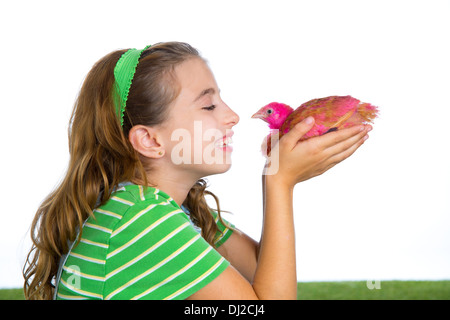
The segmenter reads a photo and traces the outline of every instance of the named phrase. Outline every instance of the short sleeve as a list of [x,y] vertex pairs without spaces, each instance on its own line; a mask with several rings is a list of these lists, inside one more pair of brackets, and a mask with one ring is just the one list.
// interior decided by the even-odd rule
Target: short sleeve
[[112,232],[109,245],[105,274],[104,298],[110,299],[185,299],[212,281],[229,266],[229,262],[222,257],[212,246],[208,244],[194,228],[186,214],[179,208],[169,205],[153,204],[144,201],[130,208]]
[[234,225],[227,221],[223,218],[219,219],[219,215],[215,211],[211,211],[211,215],[212,214],[219,229],[216,235],[215,245],[217,249],[218,248],[227,241],[227,240],[231,235],[233,233]]

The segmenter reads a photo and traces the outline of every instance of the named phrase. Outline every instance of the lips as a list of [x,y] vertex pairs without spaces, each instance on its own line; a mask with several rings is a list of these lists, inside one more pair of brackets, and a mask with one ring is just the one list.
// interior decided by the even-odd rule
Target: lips
[[232,151],[227,149],[231,149],[232,137],[234,133],[234,132],[231,131],[231,132],[227,134],[220,139],[216,140],[215,145],[216,147],[220,148],[224,148],[228,150],[228,151]]

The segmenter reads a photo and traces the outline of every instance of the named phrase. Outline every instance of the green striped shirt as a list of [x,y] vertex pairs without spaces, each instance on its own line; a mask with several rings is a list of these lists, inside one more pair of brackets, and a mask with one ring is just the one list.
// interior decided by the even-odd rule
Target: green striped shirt
[[[61,275],[57,284],[56,299],[185,299],[217,277],[230,264],[216,250],[203,239],[184,211],[176,204],[174,200],[161,190],[150,187],[145,188],[137,185],[125,185],[116,190],[107,203],[94,210],[93,217],[88,218],[84,224],[81,238],[78,244],[72,248],[62,263]],[[216,242],[216,248],[225,242],[232,233],[231,229],[223,225],[215,218],[221,233]]]

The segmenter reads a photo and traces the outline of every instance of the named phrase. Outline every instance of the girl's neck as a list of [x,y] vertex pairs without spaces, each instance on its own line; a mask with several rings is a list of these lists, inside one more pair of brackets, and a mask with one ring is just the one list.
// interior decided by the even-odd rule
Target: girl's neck
[[[199,179],[191,178],[187,178],[183,179],[179,176],[175,177],[175,178],[169,175],[159,175],[152,171],[147,178],[149,186],[157,188],[169,195],[180,207],[186,198],[190,190],[195,183]],[[140,179],[133,179],[133,183],[142,185],[145,183]]]
[[176,181],[169,180],[165,180],[163,181],[159,181],[159,183],[155,186],[159,189],[163,191],[169,195],[180,207],[186,198],[192,186],[195,182],[191,185],[187,185],[183,183]]

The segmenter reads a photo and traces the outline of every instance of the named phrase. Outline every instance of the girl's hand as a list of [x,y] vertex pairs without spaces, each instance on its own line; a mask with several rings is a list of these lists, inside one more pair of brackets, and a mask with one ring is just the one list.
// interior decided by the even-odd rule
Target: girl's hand
[[294,187],[299,182],[306,180],[323,173],[351,155],[361,146],[368,137],[367,133],[373,128],[369,125],[361,125],[328,133],[322,136],[316,137],[300,142],[298,142],[300,138],[310,130],[314,124],[314,118],[309,117],[293,127],[287,134],[286,133],[272,149],[266,168],[266,174],[272,178],[290,187]]

